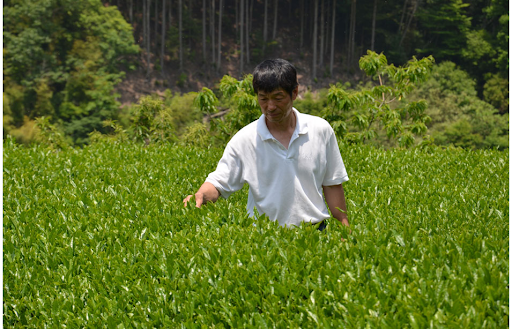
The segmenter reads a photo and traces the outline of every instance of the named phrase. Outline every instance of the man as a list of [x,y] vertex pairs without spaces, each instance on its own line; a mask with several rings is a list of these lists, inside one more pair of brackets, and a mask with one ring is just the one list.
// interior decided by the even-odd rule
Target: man
[[[272,220],[277,220],[281,226],[299,225],[303,221],[317,224],[330,217],[326,204],[334,217],[349,227],[346,211],[346,204],[342,185],[348,178],[333,130],[327,121],[318,117],[299,113],[292,105],[298,94],[298,85],[296,71],[293,65],[281,59],[263,61],[253,71],[253,85],[262,113],[260,118],[241,129],[228,143],[215,171],[209,174],[205,182],[195,194],[196,208],[208,202],[214,202],[221,196],[228,198],[230,194],[242,188],[246,182],[249,186],[247,210],[252,217],[254,206],[260,214],[264,213]],[[193,195],[189,195],[183,200],[185,207]],[[326,225],[322,223],[318,229],[323,229]]]

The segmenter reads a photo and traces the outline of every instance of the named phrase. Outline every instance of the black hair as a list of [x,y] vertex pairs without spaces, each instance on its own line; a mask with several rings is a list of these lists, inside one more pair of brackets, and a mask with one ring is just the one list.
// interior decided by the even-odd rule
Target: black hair
[[292,92],[298,85],[296,68],[291,63],[283,59],[270,59],[262,62],[255,67],[253,74],[253,88],[256,95],[260,90],[266,93],[269,93],[281,88],[292,96]]

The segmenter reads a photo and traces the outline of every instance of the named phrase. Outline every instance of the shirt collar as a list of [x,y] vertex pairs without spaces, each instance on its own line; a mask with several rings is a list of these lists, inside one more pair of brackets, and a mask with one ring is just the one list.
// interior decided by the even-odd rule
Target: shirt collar
[[[296,116],[296,125],[294,135],[306,134],[308,131],[308,124],[303,116],[297,109],[293,108],[293,110]],[[275,139],[274,138],[268,129],[266,124],[264,115],[262,114],[258,120],[257,125],[257,132],[260,137],[263,141],[271,139]]]

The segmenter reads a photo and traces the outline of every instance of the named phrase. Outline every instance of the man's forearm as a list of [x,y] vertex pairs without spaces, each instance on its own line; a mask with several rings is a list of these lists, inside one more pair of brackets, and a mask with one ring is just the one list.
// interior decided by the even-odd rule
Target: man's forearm
[[[326,202],[333,216],[343,224],[349,226],[346,203],[345,198],[344,191],[342,185],[327,186],[323,186],[323,189]],[[341,212],[338,208],[342,210]]]

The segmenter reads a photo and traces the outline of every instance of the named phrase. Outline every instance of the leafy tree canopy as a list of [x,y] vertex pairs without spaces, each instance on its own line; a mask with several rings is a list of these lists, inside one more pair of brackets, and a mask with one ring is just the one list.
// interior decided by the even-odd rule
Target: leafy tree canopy
[[96,129],[102,131],[102,121],[112,117],[119,107],[112,90],[124,75],[117,70],[117,65],[127,61],[126,56],[138,52],[139,48],[134,42],[131,27],[115,7],[106,7],[98,0],[11,0],[4,2],[4,126],[6,121],[10,125],[4,129],[8,132],[11,128],[22,125],[24,116],[30,119],[45,115],[50,117],[53,122],[60,123],[68,134],[78,143],[86,142],[88,133]]

